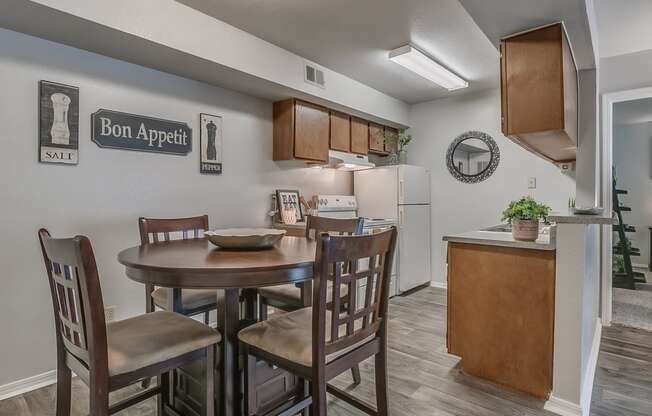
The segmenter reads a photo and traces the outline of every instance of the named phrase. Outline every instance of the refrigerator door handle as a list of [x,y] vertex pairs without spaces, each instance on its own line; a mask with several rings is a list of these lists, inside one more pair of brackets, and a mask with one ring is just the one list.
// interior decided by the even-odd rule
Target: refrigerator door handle
[[402,227],[404,223],[404,211],[403,207],[400,207],[399,210],[399,228],[403,228]]
[[404,180],[400,179],[402,180],[399,180],[399,202],[401,205],[404,201]]

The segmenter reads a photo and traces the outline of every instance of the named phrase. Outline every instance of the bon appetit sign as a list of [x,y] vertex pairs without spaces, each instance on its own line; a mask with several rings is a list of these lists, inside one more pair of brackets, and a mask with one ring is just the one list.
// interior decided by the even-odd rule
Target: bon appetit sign
[[92,140],[100,147],[183,155],[188,154],[192,149],[192,129],[185,123],[172,121],[102,109],[101,109],[91,115],[92,127]]

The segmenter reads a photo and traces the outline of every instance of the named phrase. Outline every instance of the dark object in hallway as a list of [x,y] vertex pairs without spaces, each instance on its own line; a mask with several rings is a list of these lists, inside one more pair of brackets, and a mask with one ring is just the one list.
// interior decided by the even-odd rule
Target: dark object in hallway
[[[38,233],[51,292],[56,332],[57,354],[57,393],[56,416],[69,416],[71,409],[71,370],[90,387],[90,416],[107,416],[125,409],[146,399],[158,395],[159,414],[163,415],[169,404],[168,388],[170,372],[179,365],[205,358],[207,367],[212,368],[214,364],[216,344],[221,340],[220,333],[190,318],[164,311],[146,314],[105,325],[104,306],[97,268],[91,244],[87,237],[82,236],[66,239],[53,239],[47,230],[41,229]],[[131,397],[109,406],[109,393],[154,376],[158,376],[159,384]],[[204,374],[207,387],[202,406],[202,415],[214,415],[214,374],[210,370]]]

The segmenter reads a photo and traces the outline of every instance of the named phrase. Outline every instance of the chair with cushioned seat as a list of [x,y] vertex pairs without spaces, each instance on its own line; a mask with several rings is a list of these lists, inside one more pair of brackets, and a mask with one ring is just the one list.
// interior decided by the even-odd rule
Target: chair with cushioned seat
[[[294,311],[311,305],[312,291],[312,282],[303,282],[296,284],[287,284],[267,287],[259,289],[259,315],[261,320],[266,320],[268,305],[286,312]],[[363,218],[356,218],[344,219],[324,217],[308,215],[306,219],[306,238],[315,238],[324,232],[331,234],[350,235],[358,235],[362,233],[363,225]],[[352,376],[355,384],[359,384],[361,380],[359,368],[356,366],[352,368]],[[340,296],[345,299],[348,294],[348,286],[342,286]],[[329,302],[333,294],[328,289]]]
[[[238,335],[245,354],[245,375],[258,358],[285,369],[310,382],[310,395],[299,397],[293,402],[271,411],[270,414],[292,415],[311,407],[313,416],[326,415],[326,391],[371,415],[387,416],[388,410],[387,381],[387,316],[391,270],[397,235],[396,227],[373,235],[353,236],[331,236],[323,233],[318,240],[317,253],[313,283],[313,306],[283,314],[277,315],[241,330]],[[375,380],[377,409],[372,408],[344,391],[328,384],[329,380],[372,356],[375,356]],[[340,293],[342,284],[348,287],[347,304],[357,306],[342,309],[340,296],[332,296],[332,302],[328,301],[327,292]],[[355,288],[357,283],[366,282],[366,290],[359,308]],[[251,416],[254,403],[250,403],[251,397],[245,397],[245,416]],[[360,259],[369,259],[365,267]],[[245,377],[245,383],[251,381]]]
[[[154,312],[106,324],[102,295],[96,263],[90,241],[84,236],[66,239],[54,239],[46,229],[40,229],[39,237],[51,292],[56,332],[57,356],[57,383],[56,416],[69,416],[71,409],[71,370],[90,387],[90,416],[106,416],[123,410],[139,402],[158,395],[158,415],[169,414],[169,401],[170,371],[182,365],[201,359],[206,359],[206,369],[214,368],[216,344],[222,339],[220,333],[201,323],[176,313],[165,311]],[[155,376],[159,379],[158,385],[110,406],[108,393]],[[214,415],[214,371],[207,370],[204,375],[206,387],[202,403],[202,415]]]
[[[175,311],[187,316],[191,316],[204,313],[204,323],[209,324],[209,311],[217,309],[217,294],[215,290],[207,289],[190,289],[156,288],[150,285],[146,285],[146,312],[153,312],[156,307],[167,311],[171,303],[170,296],[176,304]],[[139,230],[142,245],[170,241],[172,232],[179,234],[182,240],[203,238],[203,232],[208,230],[209,224],[207,214],[196,217],[167,219],[139,218]]]

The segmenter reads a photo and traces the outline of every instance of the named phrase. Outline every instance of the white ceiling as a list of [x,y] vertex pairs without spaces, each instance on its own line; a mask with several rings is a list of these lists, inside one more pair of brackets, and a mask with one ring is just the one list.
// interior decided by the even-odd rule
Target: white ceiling
[[[502,37],[555,22],[563,21],[572,47],[577,67],[581,69],[595,68],[595,59],[586,9],[586,0],[460,0],[460,2],[491,41],[497,46]],[[611,0],[618,4],[631,0]]]
[[[281,47],[408,103],[417,103],[445,96],[499,87],[499,56],[496,50],[457,0],[239,0],[178,0],[178,1]],[[411,42],[470,82],[469,88],[451,93],[414,74],[388,59],[389,51]],[[227,39],[207,41],[228,43]]]
[[614,124],[635,124],[652,122],[652,98],[642,99],[618,103],[614,104],[613,116]]
[[598,30],[599,56],[603,58],[642,51],[652,49],[652,0],[594,0]]

